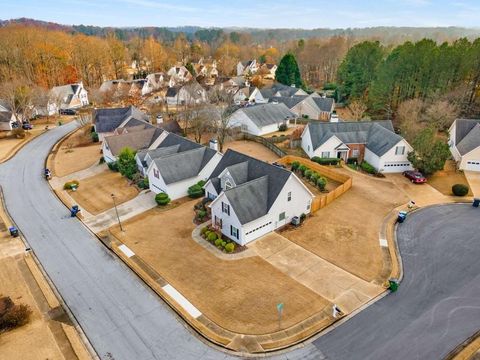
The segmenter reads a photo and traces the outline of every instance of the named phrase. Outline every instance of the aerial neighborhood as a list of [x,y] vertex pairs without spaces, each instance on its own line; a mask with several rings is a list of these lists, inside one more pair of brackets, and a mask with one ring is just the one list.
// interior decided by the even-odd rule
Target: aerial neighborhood
[[[480,261],[480,62],[480,33],[472,28],[431,28],[301,29],[113,27],[66,25],[29,19],[0,20],[0,50],[0,64],[0,359],[172,359],[282,356],[303,359],[477,359],[479,355]],[[169,14],[176,5],[133,1],[139,8],[159,8]],[[190,14],[190,7],[177,6]]]

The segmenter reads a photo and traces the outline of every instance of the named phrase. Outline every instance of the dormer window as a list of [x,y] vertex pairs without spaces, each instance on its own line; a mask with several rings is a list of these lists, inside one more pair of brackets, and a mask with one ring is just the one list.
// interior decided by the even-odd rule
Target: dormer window
[[231,189],[233,187],[229,179],[228,178],[225,182],[225,190]]

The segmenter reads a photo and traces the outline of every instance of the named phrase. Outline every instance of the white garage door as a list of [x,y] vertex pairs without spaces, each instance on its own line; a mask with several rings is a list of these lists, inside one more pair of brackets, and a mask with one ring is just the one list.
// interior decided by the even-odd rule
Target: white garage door
[[388,162],[384,164],[383,171],[385,173],[390,173],[401,172],[409,170],[412,170],[412,167],[409,161],[405,162]]
[[247,243],[256,239],[261,236],[266,234],[274,230],[273,226],[272,221],[269,221],[254,228],[252,228],[246,231],[245,235],[245,239],[246,243]]
[[480,158],[479,160],[475,160],[467,161],[467,164],[465,170],[476,171],[480,171]]

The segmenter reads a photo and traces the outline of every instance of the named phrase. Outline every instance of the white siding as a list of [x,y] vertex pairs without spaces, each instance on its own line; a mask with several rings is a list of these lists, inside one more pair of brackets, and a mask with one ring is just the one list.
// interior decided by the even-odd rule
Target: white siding
[[309,128],[310,127],[306,126],[305,129],[302,134],[301,139],[301,147],[310,158],[314,156],[313,154],[314,152],[313,146],[311,140]]
[[[235,228],[239,229],[239,239],[233,239],[241,245],[245,245],[246,243],[243,228],[236,214],[224,193],[221,193],[217,199],[211,204],[212,220],[213,225],[215,221],[215,216],[222,221],[222,226],[221,231],[226,237],[233,238],[230,234],[230,226],[234,226]],[[222,202],[228,204],[230,207],[230,215],[222,212]]]
[[112,153],[106,141],[105,140],[102,144],[102,151],[105,162],[108,163],[115,162],[117,159]]
[[[401,172],[413,169],[408,159],[408,153],[414,149],[403,139],[383,155],[379,157],[366,148],[365,153],[365,160],[375,167],[379,172],[390,173]],[[403,155],[396,155],[396,150],[397,146],[404,146],[405,150]]]
[[477,148],[462,156],[461,161],[459,167],[462,170],[480,171],[480,166],[477,164],[480,163],[480,146]]
[[329,152],[329,158],[333,158],[337,157],[337,151],[336,149],[339,145],[344,144],[334,135],[330,138],[324,143],[321,146],[314,150],[312,158],[314,156],[322,157],[322,153],[325,152]]

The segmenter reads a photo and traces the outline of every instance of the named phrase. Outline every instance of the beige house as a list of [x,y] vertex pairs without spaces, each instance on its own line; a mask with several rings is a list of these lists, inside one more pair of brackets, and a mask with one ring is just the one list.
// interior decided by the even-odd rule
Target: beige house
[[449,144],[451,153],[457,164],[458,169],[472,171],[480,171],[480,119],[456,119],[449,130]]

